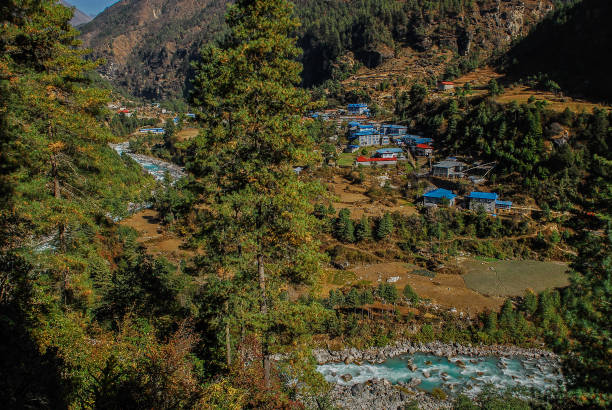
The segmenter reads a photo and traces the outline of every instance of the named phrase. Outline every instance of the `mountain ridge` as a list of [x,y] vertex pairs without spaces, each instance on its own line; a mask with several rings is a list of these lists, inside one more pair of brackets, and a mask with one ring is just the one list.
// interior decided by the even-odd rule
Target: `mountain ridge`
[[[346,55],[353,55],[355,62],[374,68],[386,60],[394,58],[394,48],[407,48],[435,54],[444,49],[465,57],[485,59],[518,38],[527,34],[532,26],[553,9],[553,0],[511,0],[503,2],[492,0],[450,2],[438,1],[435,9],[428,5],[435,3],[418,0],[410,2],[398,2],[389,0],[356,2],[337,0],[315,1],[297,0],[295,13],[302,19],[303,25],[298,33],[299,45],[303,48],[304,78],[305,85],[316,85],[333,76],[336,64]],[[222,38],[225,29],[224,17],[228,0],[123,0],[106,9],[91,22],[81,27],[84,45],[93,50],[93,56],[108,61],[100,72],[104,77],[137,96],[151,99],[170,98],[184,95],[189,86],[190,61],[198,58],[200,48],[209,41]]]
[[70,24],[76,27],[87,23],[93,20],[93,17],[85,13],[77,8],[71,4],[63,0],[60,0],[59,3],[66,7],[74,9],[74,17],[70,20]]

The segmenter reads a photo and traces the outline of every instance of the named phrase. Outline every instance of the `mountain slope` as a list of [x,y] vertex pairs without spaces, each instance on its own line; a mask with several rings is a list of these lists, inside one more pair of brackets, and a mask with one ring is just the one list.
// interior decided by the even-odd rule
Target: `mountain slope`
[[72,19],[70,20],[70,24],[75,27],[85,24],[91,21],[92,21],[92,17],[88,15],[80,10],[76,8],[67,2],[63,0],[58,1],[63,5],[70,8],[74,8],[74,15]]
[[[433,60],[448,52],[474,61],[484,59],[504,48],[513,40],[528,33],[529,29],[553,8],[553,0],[486,0],[476,1],[416,0],[401,2],[394,0],[296,0],[296,12],[303,22],[299,32],[299,45],[304,49],[304,85],[320,84],[326,79],[334,77],[338,61],[346,57],[372,69],[398,56],[398,50],[407,49],[428,53],[428,59]],[[85,45],[93,49],[95,57],[104,57],[107,61],[102,74],[117,85],[123,86],[136,95],[149,98],[166,98],[180,95],[186,88],[190,68],[189,61],[197,57],[199,48],[212,39],[221,37],[224,30],[223,18],[228,0],[123,0],[101,13],[96,19],[81,28]]]
[[81,28],[84,45],[94,50],[94,56],[106,58],[107,64],[102,71],[102,75],[117,85],[124,87],[136,95],[151,98],[159,98],[180,95],[185,85],[185,78],[190,68],[189,62],[196,56],[201,46],[221,32],[227,0],[123,0],[106,9],[91,22]]
[[[612,26],[609,22],[612,18],[612,3],[608,0],[583,0],[577,4],[559,10],[543,21],[524,39],[515,46],[503,59],[505,72],[516,79],[543,73],[559,84],[564,92],[583,97],[595,98],[601,101],[612,102],[612,84],[607,78],[609,71],[608,59],[612,52]],[[555,47],[556,43],[563,47]]]

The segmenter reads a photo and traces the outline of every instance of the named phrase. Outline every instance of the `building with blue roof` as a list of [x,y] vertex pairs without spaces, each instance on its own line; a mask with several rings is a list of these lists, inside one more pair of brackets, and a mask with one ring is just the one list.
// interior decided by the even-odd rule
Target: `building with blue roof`
[[380,145],[381,139],[380,135],[377,130],[373,129],[369,129],[353,132],[349,137],[350,144],[364,146]]
[[379,154],[388,153],[403,153],[403,149],[401,148],[381,148],[376,151],[376,153],[381,153]]
[[409,129],[405,126],[389,124],[385,124],[387,125],[382,125],[381,130],[381,134],[395,137],[408,134],[407,133],[407,129]]
[[496,203],[498,199],[498,194],[485,192],[472,191],[468,197],[469,203],[469,209],[474,211],[478,211],[482,208],[489,213],[495,213],[496,207]]
[[359,145],[349,144],[344,150],[345,153],[352,153],[357,151],[360,147]]
[[455,200],[457,196],[452,191],[440,188],[433,190],[428,192],[423,195],[423,205],[427,207],[437,206],[441,205],[448,204],[448,206],[455,206]]
[[141,133],[145,133],[144,134],[148,133],[157,134],[163,134],[165,133],[165,129],[163,128],[142,128],[138,131]]
[[[405,157],[403,149],[399,148],[383,148],[378,150],[374,153],[373,157],[378,158],[388,158],[395,157],[399,159],[405,159]],[[382,139],[385,138],[381,136],[381,143],[383,143]]]
[[364,115],[369,114],[369,112],[368,105],[364,103],[358,103],[354,104],[348,104],[347,109],[348,113],[352,115]]
[[433,139],[431,138],[414,135],[406,135],[400,137],[400,140],[407,145],[411,146],[415,146],[421,144],[426,144],[428,145],[433,143]]
[[495,207],[496,205],[496,210],[505,210],[503,211],[511,210],[512,206],[512,202],[510,201],[506,201],[496,200],[496,202]]

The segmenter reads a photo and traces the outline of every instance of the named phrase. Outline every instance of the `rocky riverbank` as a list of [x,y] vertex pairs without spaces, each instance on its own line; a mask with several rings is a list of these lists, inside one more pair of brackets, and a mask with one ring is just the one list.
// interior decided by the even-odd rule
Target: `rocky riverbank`
[[437,399],[427,393],[415,389],[405,384],[401,383],[393,386],[388,380],[373,380],[364,383],[347,386],[336,384],[330,394],[333,401],[339,408],[352,410],[399,409],[411,404],[415,404],[418,408],[423,410],[438,409],[447,409],[452,407],[452,401]]
[[[402,341],[386,347],[361,350],[353,348],[337,351],[322,349],[313,351],[313,355],[319,364],[339,363],[360,365],[382,363],[389,359],[404,355],[425,354],[447,359],[449,363],[461,369],[468,368],[478,361],[480,363],[484,357],[506,358],[497,364],[500,369],[505,369],[507,363],[506,359],[519,359],[534,363],[533,366],[541,371],[553,371],[560,375],[560,362],[558,356],[551,352],[539,349],[528,349],[511,346],[466,346],[454,343],[448,344],[438,342],[424,343]],[[414,377],[407,381],[394,384],[380,377],[360,383],[354,383],[351,374],[340,374],[341,381],[335,384],[331,392],[331,398],[338,407],[345,409],[395,409],[414,404],[421,409],[441,409],[452,408],[454,398],[450,396],[443,399],[419,389],[424,380],[432,381],[430,372],[438,372],[435,367],[421,366],[419,377]],[[415,373],[419,368],[412,359],[407,359],[406,368]],[[449,384],[442,395],[451,394],[454,386]],[[543,368],[541,361],[552,364],[552,368]],[[447,380],[448,375],[443,372],[439,375],[443,380]],[[432,365],[431,361],[424,364]],[[474,360],[467,359],[474,356]]]
[[363,362],[375,363],[382,363],[387,359],[406,354],[424,353],[442,357],[452,358],[458,356],[481,356],[504,357],[508,358],[519,357],[530,359],[544,358],[553,361],[559,361],[558,356],[552,352],[540,349],[529,349],[508,345],[474,346],[455,343],[448,344],[440,342],[423,343],[408,341],[400,341],[395,344],[379,348],[373,348],[362,350],[351,348],[337,351],[325,349],[318,349],[313,351],[313,355],[319,364],[343,362],[359,364]]

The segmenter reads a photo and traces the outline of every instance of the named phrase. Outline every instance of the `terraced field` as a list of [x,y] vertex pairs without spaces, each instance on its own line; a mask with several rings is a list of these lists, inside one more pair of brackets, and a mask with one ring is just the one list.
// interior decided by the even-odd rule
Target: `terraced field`
[[551,288],[562,287],[569,285],[567,270],[567,264],[560,262],[518,261],[501,261],[487,262],[475,260],[464,260],[460,265],[467,272],[463,277],[465,283],[468,288],[484,295],[493,296],[522,296],[528,288],[536,292]]

